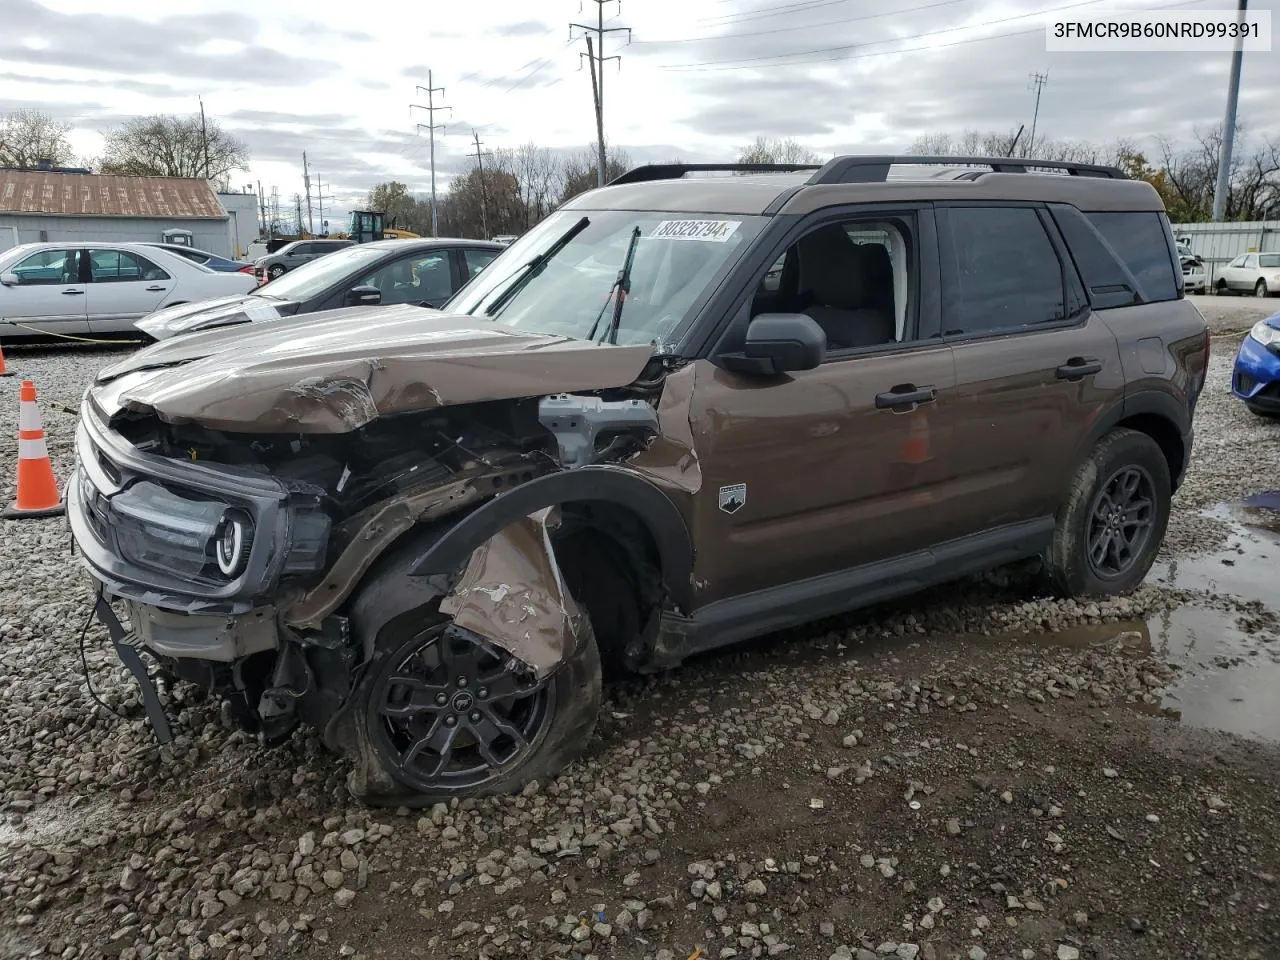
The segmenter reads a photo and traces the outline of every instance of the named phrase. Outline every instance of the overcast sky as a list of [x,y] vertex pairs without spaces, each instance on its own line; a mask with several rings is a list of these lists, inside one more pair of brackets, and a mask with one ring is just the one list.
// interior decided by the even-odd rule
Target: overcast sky
[[[594,21],[593,0],[488,0],[478,3],[181,0],[182,15],[161,15],[156,0],[0,0],[0,111],[34,106],[74,123],[73,144],[86,157],[98,154],[102,132],[128,116],[196,111],[202,95],[207,113],[251,147],[251,169],[233,180],[277,188],[285,200],[301,190],[303,150],[340,215],[379,181],[395,178],[426,192],[428,143],[413,125],[428,118],[409,102],[425,103],[428,68],[452,111],[436,115],[448,128],[436,147],[439,184],[464,165],[474,127],[486,149],[530,142],[565,148],[582,148],[595,138],[589,73],[578,64],[585,45],[568,23]],[[1038,121],[1041,134],[1089,140],[1165,135],[1179,141],[1222,120],[1229,54],[1047,54],[1045,18],[1126,9],[1232,9],[1231,1],[1091,0],[627,0],[604,5],[606,26],[633,28],[607,37],[605,55],[622,55],[605,69],[606,133],[636,160],[727,160],[758,135],[794,137],[821,152],[903,150],[921,132],[1013,128],[1032,119],[1030,73],[1047,72]],[[1255,134],[1280,135],[1280,46],[1245,59],[1240,110]],[[1249,8],[1270,10],[1280,30],[1279,0],[1253,0]]]

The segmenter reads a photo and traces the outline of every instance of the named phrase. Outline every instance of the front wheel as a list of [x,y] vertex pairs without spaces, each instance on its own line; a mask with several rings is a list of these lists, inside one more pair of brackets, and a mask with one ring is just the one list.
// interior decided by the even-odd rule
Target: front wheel
[[1267,410],[1253,404],[1246,403],[1246,406],[1249,411],[1260,418],[1270,420],[1280,420],[1280,411]]
[[584,750],[594,731],[602,696],[600,659],[589,619],[582,617],[576,651],[552,674],[539,682],[516,658],[478,636],[453,628],[450,620],[436,613],[409,630],[402,625],[386,628],[357,692],[358,755],[347,785],[354,796],[372,805],[418,807],[452,799],[515,792],[531,781],[553,778]]
[[1262,298],[1269,296],[1269,290],[1266,281],[1263,279],[1259,279],[1255,285],[1253,293],[1255,297]]
[[276,264],[269,267],[267,272],[268,278],[272,280],[276,279],[285,273],[286,269],[282,265]]
[[1046,571],[1055,590],[1067,596],[1101,596],[1124,593],[1140,584],[1152,566],[1164,536],[1169,518],[1172,486],[1169,465],[1159,445],[1147,434],[1121,427],[1106,435],[1075,473],[1067,500],[1059,510],[1052,540],[1044,558]]

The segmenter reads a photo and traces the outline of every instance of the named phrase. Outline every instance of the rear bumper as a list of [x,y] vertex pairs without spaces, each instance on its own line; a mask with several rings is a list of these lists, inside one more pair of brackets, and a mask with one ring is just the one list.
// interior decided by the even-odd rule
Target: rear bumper
[[1280,351],[1264,345],[1249,335],[1243,341],[1236,355],[1232,374],[1231,387],[1235,396],[1251,406],[1271,412],[1280,412]]

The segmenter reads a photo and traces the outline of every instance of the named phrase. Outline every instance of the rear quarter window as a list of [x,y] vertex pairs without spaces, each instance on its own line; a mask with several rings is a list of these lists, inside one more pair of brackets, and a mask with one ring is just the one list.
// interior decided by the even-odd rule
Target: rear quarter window
[[1146,211],[1142,212],[1089,212],[1085,215],[1115,251],[1140,284],[1145,301],[1165,301],[1178,299],[1179,283],[1170,254],[1169,240],[1162,214]]

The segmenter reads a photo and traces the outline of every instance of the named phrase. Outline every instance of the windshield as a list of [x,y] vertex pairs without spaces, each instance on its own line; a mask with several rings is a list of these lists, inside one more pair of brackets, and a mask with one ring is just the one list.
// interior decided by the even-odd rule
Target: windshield
[[1280,267],[1280,254],[1264,254],[1259,257],[1259,266],[1266,268],[1271,268]]
[[[445,306],[449,312],[482,315],[492,310],[493,320],[522,330],[586,340],[606,304],[610,303],[636,227],[640,230],[616,338],[617,344],[671,343],[699,301],[741,255],[767,219],[759,216],[658,212],[567,210],[552,214],[517,241]],[[526,266],[577,227],[584,218],[588,221],[539,269]],[[503,295],[523,277],[523,285],[512,295]]]
[[295,268],[262,286],[258,292],[262,296],[295,301],[305,300],[323,292],[349,275],[357,274],[366,266],[382,256],[385,250],[359,246],[353,246],[330,253]]

